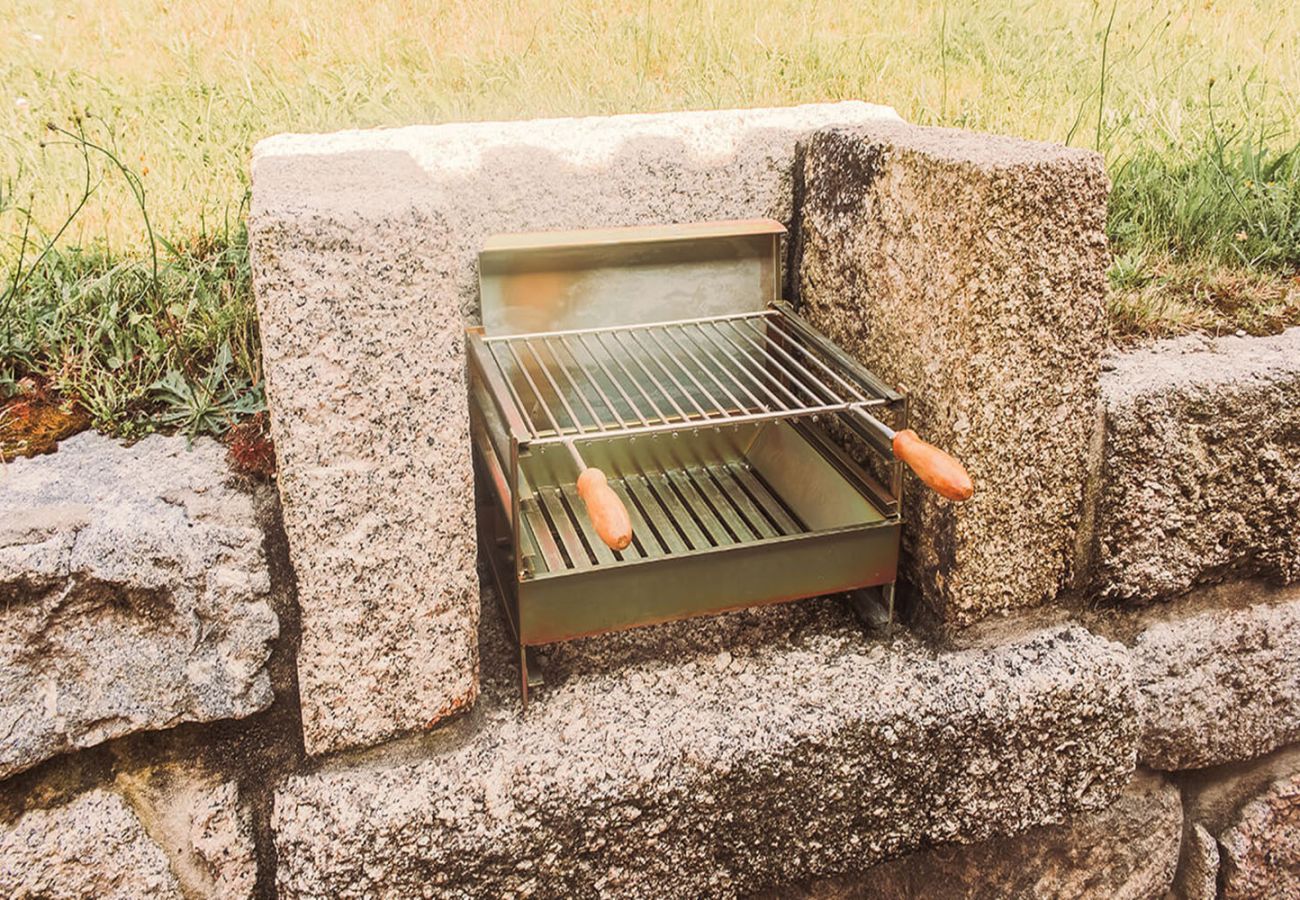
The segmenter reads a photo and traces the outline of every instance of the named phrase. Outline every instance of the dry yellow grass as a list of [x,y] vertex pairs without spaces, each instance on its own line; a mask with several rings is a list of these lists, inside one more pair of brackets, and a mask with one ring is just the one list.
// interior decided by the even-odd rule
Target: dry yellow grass
[[[1176,139],[1204,118],[1210,78],[1219,118],[1249,125],[1300,121],[1300,5],[1290,2],[1118,3],[1110,29],[1111,5],[1062,0],[915,4],[834,0],[583,2],[573,0],[444,2],[248,2],[120,0],[8,1],[0,15],[0,132],[0,235],[13,236],[21,207],[31,206],[41,227],[56,227],[79,194],[82,162],[70,146],[41,146],[47,119],[63,123],[89,109],[92,133],[114,142],[124,162],[143,173],[151,213],[160,232],[173,236],[237,211],[246,190],[248,149],[261,136],[287,130],[312,131],[438,121],[777,104],[855,98],[891,104],[912,121],[961,125],[1091,146],[1097,141],[1100,104],[1102,148],[1115,152],[1158,135]],[[134,248],[144,240],[137,211],[116,178],[104,183],[66,238],[68,243]],[[1105,103],[1099,103],[1104,44],[1106,51]]]

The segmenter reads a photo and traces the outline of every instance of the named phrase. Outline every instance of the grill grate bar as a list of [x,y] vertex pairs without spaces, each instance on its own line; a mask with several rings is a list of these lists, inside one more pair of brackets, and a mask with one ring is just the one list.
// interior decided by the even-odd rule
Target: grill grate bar
[[[610,340],[614,342],[642,372],[659,395],[667,400],[676,413],[678,421],[685,421],[689,418],[677,402],[663,387],[659,381],[646,366],[641,353],[626,354],[626,348],[619,339],[620,332],[609,333]],[[673,421],[672,416],[663,415],[658,404],[647,395],[647,399],[665,422]],[[634,383],[641,389],[642,393],[646,394],[646,387],[643,381],[634,379]],[[600,333],[598,338],[604,346],[606,333]]]
[[[683,364],[680,359],[667,348],[655,331],[646,332],[656,345],[687,377],[699,393],[703,397],[714,406],[720,416],[725,418],[729,414],[727,409],[716,394],[711,394],[702,384],[689,366]],[[707,415],[699,402],[693,402],[702,415]]]
[[588,396],[588,392],[579,389],[577,384],[569,367],[560,363],[558,357],[548,338],[541,338],[541,343],[549,352],[555,368],[559,370],[571,387],[581,403],[586,409],[599,430],[610,430],[603,420],[603,416],[598,415]]
[[[611,356],[611,361],[622,370],[626,380],[642,397],[651,408],[656,421],[661,420],[663,415],[643,389],[639,380],[633,377],[627,368],[617,356]],[[651,427],[651,422],[629,396],[623,386],[624,381],[614,378],[613,382],[623,398],[636,413],[646,427]],[[586,341],[587,335],[579,335],[579,339],[593,357],[598,359]],[[598,334],[593,336],[603,353],[609,352]]]
[[664,509],[652,492],[644,475],[628,476],[623,482],[633,499],[638,511],[643,510],[665,554],[685,552],[690,548],[672,520],[667,517]]
[[[771,334],[760,331],[753,327],[751,323],[745,322],[765,343],[760,349],[771,359],[772,354],[766,349],[768,345],[798,371],[802,377],[801,382],[806,385],[816,386],[823,395],[832,402],[847,403],[852,402],[840,396],[820,379],[800,363],[777,342],[773,340]],[[736,323],[727,323],[737,331],[741,331],[740,326]],[[742,333],[743,337],[753,345],[757,346],[752,339]],[[789,374],[789,368],[780,367]]]
[[[689,343],[683,345],[673,329],[667,329],[666,333],[689,357],[723,392],[731,402],[736,410],[747,411],[755,410],[770,411],[768,407],[746,388],[743,383],[728,373],[726,367],[717,364],[717,359],[704,343],[698,344],[701,351],[713,365],[707,367],[691,352]],[[748,407],[738,399],[734,393],[719,379],[718,373],[723,374],[753,401],[753,407]]]
[[[526,339],[521,342],[536,362],[547,382],[560,401],[574,429],[579,433],[586,430],[578,420],[563,391],[561,391],[550,369],[542,360],[531,340]],[[554,414],[541,393],[537,392],[538,399],[542,404],[548,418],[554,425],[558,432],[560,426],[555,421]],[[536,389],[536,381],[530,378],[529,384]]]
[[[622,415],[601,386],[594,373],[590,372],[569,344],[567,335],[560,335],[558,340],[586,379],[593,386],[603,405],[611,412],[621,428],[626,428],[630,424]],[[603,364],[591,354],[589,349],[587,352],[597,364],[598,368],[604,370],[608,380],[618,388],[618,382],[614,380]],[[648,421],[643,418],[642,423],[648,425]]]
[[756,356],[736,341],[734,337],[723,330],[722,325],[732,323],[718,323],[713,326],[715,331],[748,359],[751,364],[747,371],[753,373],[764,376],[766,381],[787,397],[789,402],[781,401],[787,410],[803,407],[808,405],[802,400],[779,378],[772,374],[762,358]]
[[509,398],[520,410],[530,441],[547,442],[664,431],[699,425],[763,421],[864,408],[889,402],[848,369],[854,364],[832,354],[793,325],[779,308],[760,312],[678,321],[484,338],[493,360],[500,368]]
[[[700,418],[707,418],[708,415],[700,404],[682,384],[660,357],[652,352],[648,346],[637,343],[635,347],[637,360],[647,359],[654,364],[661,372],[667,376],[676,390],[676,396],[683,397],[694,407]],[[657,388],[664,393],[677,409],[681,412],[681,407],[677,404],[674,395],[666,393],[660,383],[655,381]],[[616,335],[621,342],[627,336],[625,332],[620,332]],[[652,330],[646,333],[652,338],[658,338]],[[689,414],[683,414],[690,418]]]
[[590,568],[593,563],[561,502],[559,492],[553,489],[538,491],[535,496],[540,505],[542,512],[556,542],[562,550],[567,561],[567,568],[580,569]]
[[758,378],[752,366],[738,359],[735,352],[742,349],[732,341],[730,350],[716,328],[708,329],[701,326],[699,330],[709,344],[719,349],[728,361],[733,380],[742,383],[736,378],[737,374],[742,375],[760,391],[768,397],[779,411],[789,411],[798,407],[791,407],[781,399]]
[[790,346],[798,349],[805,357],[838,382],[859,402],[865,404],[870,404],[871,400],[863,394],[860,388],[843,377],[840,373],[830,366],[808,348],[784,317],[774,317],[768,320],[786,339]]
[[585,514],[583,502],[579,496],[574,485],[570,484],[559,488],[564,500],[564,506],[571,520],[577,524],[579,533],[589,554],[595,556],[597,564],[604,565],[621,559],[620,554],[611,550],[595,532],[589,516]]

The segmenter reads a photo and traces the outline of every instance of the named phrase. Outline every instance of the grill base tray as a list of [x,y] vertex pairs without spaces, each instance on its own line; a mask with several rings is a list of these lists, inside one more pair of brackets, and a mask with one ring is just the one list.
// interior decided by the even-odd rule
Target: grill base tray
[[[900,529],[898,516],[884,513],[869,499],[879,486],[814,424],[779,422],[585,444],[585,454],[605,471],[633,519],[635,542],[620,554],[610,550],[592,532],[577,495],[569,463],[562,449],[538,448],[520,462],[521,565],[510,558],[510,529],[502,505],[485,495],[480,513],[483,542],[516,639],[524,647],[762,604],[787,601],[894,582]],[[477,465],[491,468],[494,457],[479,454]]]

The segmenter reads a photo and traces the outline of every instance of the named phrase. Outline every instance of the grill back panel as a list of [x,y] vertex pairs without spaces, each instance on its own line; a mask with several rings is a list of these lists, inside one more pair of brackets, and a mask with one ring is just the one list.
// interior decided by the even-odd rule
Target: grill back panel
[[479,258],[481,311],[485,332],[490,336],[608,327],[761,311],[778,298],[779,239],[785,228],[776,221],[762,219],[734,222],[501,235],[488,239]]

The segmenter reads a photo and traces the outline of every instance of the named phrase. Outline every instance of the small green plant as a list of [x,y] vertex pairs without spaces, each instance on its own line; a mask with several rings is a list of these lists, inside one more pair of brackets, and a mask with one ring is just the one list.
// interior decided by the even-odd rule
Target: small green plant
[[157,418],[161,424],[178,429],[190,438],[203,434],[219,436],[224,433],[241,417],[264,411],[266,407],[261,390],[252,386],[244,379],[231,375],[232,356],[228,345],[223,345],[208,371],[196,381],[187,380],[181,372],[172,368],[151,387],[151,393],[163,406]]
[[1150,283],[1155,277],[1147,267],[1147,252],[1140,248],[1131,248],[1114,256],[1108,275],[1112,290],[1131,290],[1140,288]]
[[[251,296],[247,244],[241,210],[219,230],[171,242],[153,235],[142,179],[121,162],[105,126],[106,138],[90,139],[86,129],[99,126],[93,116],[76,117],[71,130],[51,125],[51,146],[72,146],[80,153],[84,168],[83,194],[61,227],[48,237],[33,236],[28,215],[15,265],[0,288],[0,401],[9,382],[33,373],[85,409],[96,429],[133,437],[153,430],[178,428],[190,435],[223,432],[235,418],[261,408],[259,349]],[[150,250],[146,256],[116,254],[106,249],[61,247],[57,242],[104,179],[124,178],[139,208]]]

